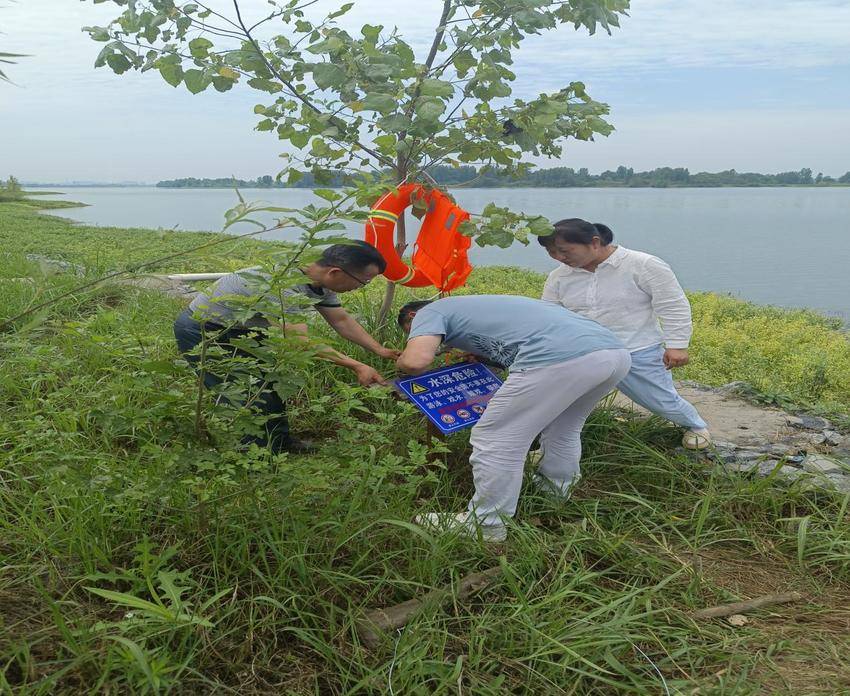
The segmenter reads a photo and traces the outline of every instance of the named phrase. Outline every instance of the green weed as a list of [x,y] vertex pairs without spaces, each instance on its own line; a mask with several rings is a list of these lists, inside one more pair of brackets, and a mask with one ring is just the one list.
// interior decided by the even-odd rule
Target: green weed
[[[323,364],[305,377],[291,409],[296,430],[317,434],[323,445],[316,455],[299,457],[233,450],[239,435],[233,413],[204,404],[205,432],[195,430],[196,380],[174,350],[171,324],[181,303],[134,287],[112,285],[65,299],[37,320],[0,336],[0,692],[26,694],[126,693],[351,694],[661,694],[832,694],[850,691],[847,624],[850,593],[850,500],[773,480],[723,476],[705,462],[674,453],[677,431],[659,420],[630,420],[603,406],[593,414],[584,431],[584,479],[569,504],[555,504],[525,489],[508,545],[492,548],[410,529],[409,520],[421,509],[462,510],[471,490],[466,435],[428,444],[419,416],[387,393],[360,390],[344,372]],[[831,366],[846,359],[846,340],[829,323],[806,314],[770,313],[761,338],[710,325],[723,310],[738,328],[756,326],[759,312],[734,308],[741,304],[696,294],[697,337],[694,369],[711,370],[709,382],[760,378],[809,395],[813,385],[795,379],[802,360],[727,364],[733,351],[722,340],[779,356],[781,344],[813,334],[827,355],[820,398],[847,405],[842,378]],[[54,231],[0,257],[0,305],[9,316],[35,300],[66,292],[73,277],[41,274],[23,255],[28,248],[78,262],[110,265],[115,232],[48,220]],[[361,612],[414,598],[494,564],[503,568],[498,581],[470,599],[430,607],[373,651],[362,646],[354,625]],[[790,588],[806,594],[803,603],[751,614],[751,624],[737,629],[720,620],[697,623],[689,613],[697,608]],[[469,291],[538,293],[540,276],[520,271],[480,269]],[[400,341],[395,325],[374,326],[378,287],[352,293],[345,305],[388,341]],[[3,206],[0,224],[7,239],[41,218]],[[147,256],[188,241],[149,234]],[[240,264],[255,258],[246,246]]]

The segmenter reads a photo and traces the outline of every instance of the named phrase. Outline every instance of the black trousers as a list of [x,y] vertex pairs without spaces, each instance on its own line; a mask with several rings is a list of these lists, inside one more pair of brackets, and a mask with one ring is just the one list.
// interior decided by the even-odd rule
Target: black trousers
[[[208,323],[203,326],[193,318],[190,309],[185,309],[174,322],[174,333],[179,351],[189,363],[196,366],[200,357],[189,353],[203,341],[204,332],[210,345],[214,345],[223,349],[231,356],[254,357],[229,343],[232,339],[252,335],[257,340],[262,340],[263,331],[240,328],[228,328]],[[285,404],[278,394],[270,386],[262,390],[257,398],[252,401],[252,406],[261,413],[268,416],[265,426],[265,434],[258,436],[245,436],[242,441],[245,444],[255,443],[261,447],[268,447],[275,453],[282,451],[291,443],[289,425],[285,410]],[[235,378],[227,375],[219,375],[214,372],[214,358],[211,358],[204,371],[203,383],[209,389]]]

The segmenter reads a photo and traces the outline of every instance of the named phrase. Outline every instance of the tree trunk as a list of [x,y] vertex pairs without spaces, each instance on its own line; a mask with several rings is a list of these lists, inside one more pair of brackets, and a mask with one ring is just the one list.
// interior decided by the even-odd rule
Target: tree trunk
[[[386,326],[386,322],[394,300],[396,287],[396,283],[388,282],[384,297],[379,311],[378,320],[379,331]],[[396,226],[396,243],[395,248],[398,255],[402,257],[407,248],[406,235],[405,212],[402,212],[399,216]],[[400,174],[399,178],[400,182],[404,180],[405,176]]]
[[383,300],[379,311],[378,320],[378,327],[377,332],[380,336],[383,329],[386,325],[386,320],[393,303],[395,294],[396,283],[388,281]]

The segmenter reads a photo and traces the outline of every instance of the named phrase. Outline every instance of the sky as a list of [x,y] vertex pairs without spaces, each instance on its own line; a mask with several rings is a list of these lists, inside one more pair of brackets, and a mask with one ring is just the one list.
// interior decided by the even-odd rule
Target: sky
[[[514,96],[528,98],[580,79],[595,99],[610,104],[614,134],[591,143],[568,141],[561,159],[538,161],[539,166],[588,167],[593,173],[625,164],[638,170],[680,165],[694,172],[724,170],[775,172],[807,167],[837,177],[850,169],[850,0],[633,0],[628,18],[609,37],[603,30],[592,36],[567,26],[526,41],[515,55]],[[0,0],[0,52],[30,54],[3,68],[14,84],[0,83],[0,177],[13,174],[23,181],[148,181],[189,176],[251,178],[280,171],[283,146],[273,133],[256,133],[253,106],[267,96],[243,87],[221,95],[213,90],[196,95],[168,86],[157,73],[114,75],[108,68],[94,69],[94,60],[101,47],[80,30],[85,25],[104,25],[121,11],[112,1],[74,0]],[[360,0],[339,23],[355,31],[364,23],[395,25],[421,58],[426,52],[442,3],[438,0],[410,2],[396,22],[391,16],[398,0]],[[269,6],[265,0],[240,0],[246,16],[259,19]],[[342,1],[318,0],[317,9],[332,10]],[[222,7],[226,0],[210,0]]]

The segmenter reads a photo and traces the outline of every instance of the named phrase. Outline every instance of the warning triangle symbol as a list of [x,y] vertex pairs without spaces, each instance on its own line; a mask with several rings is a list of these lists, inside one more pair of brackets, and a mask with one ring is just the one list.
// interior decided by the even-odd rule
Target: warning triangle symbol
[[420,384],[413,382],[411,390],[414,395],[417,395],[429,391]]

